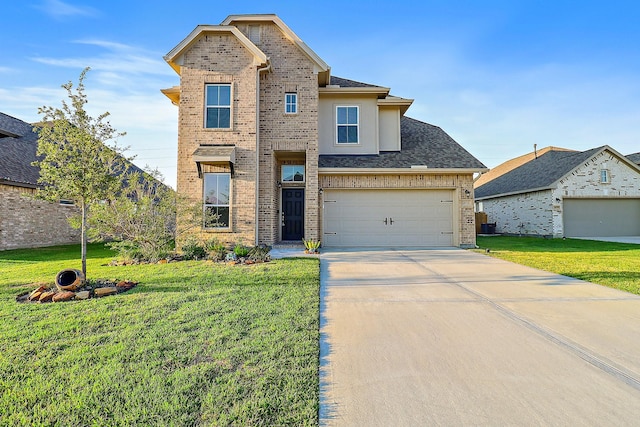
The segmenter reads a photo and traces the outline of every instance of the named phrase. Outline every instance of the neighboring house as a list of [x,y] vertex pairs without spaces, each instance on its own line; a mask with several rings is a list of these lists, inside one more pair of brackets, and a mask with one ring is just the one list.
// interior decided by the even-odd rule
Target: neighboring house
[[486,167],[439,128],[404,116],[414,100],[391,96],[388,88],[330,76],[330,67],[275,15],[231,15],[219,25],[199,25],[164,58],[180,76],[180,85],[163,91],[179,108],[178,167],[177,192],[203,204],[204,212],[216,215],[203,221],[201,236],[227,241],[270,245],[304,238],[321,240],[325,246],[473,246],[475,242],[473,198],[473,173],[485,171]]
[[80,231],[70,227],[67,218],[78,210],[71,204],[53,203],[35,199],[31,196],[37,191],[39,174],[39,168],[31,164],[36,160],[38,136],[33,130],[33,125],[0,112],[0,250],[48,246],[80,242]]
[[582,152],[553,147],[548,147],[506,162],[481,176],[474,184],[477,210],[487,213],[489,223],[496,222],[496,232],[517,235],[536,235],[549,237],[640,236],[640,166],[607,145]]
[[[40,169],[32,164],[37,158],[38,134],[32,130],[35,126],[0,112],[0,250],[51,246],[56,245],[80,243],[80,230],[69,226],[68,218],[80,212],[72,202],[63,200],[59,203],[53,203],[33,198],[39,187]],[[127,172],[143,173],[142,169],[127,161]],[[154,179],[149,182],[153,185],[165,185]]]

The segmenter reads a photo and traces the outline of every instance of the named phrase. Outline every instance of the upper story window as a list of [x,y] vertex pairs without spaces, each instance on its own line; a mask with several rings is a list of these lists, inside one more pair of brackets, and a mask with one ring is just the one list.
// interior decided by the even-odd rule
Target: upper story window
[[603,183],[610,183],[610,177],[609,170],[605,169],[601,169],[600,172],[600,182]]
[[205,115],[205,128],[222,129],[231,129],[231,124],[230,120],[231,116],[231,84],[206,84]]
[[204,173],[203,190],[204,228],[230,228],[230,193],[231,177],[229,173]]
[[305,182],[305,165],[282,165],[282,171],[281,175],[282,182]]
[[359,143],[359,107],[355,106],[338,106],[336,109],[336,124],[337,128],[336,135],[337,137],[336,142],[339,144],[346,144]]
[[288,114],[297,114],[298,112],[297,101],[297,93],[289,92],[285,94],[285,113]]

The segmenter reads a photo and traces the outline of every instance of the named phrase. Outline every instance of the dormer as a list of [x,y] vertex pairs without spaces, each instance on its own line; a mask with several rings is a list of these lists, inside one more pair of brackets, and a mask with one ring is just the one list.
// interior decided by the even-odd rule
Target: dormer
[[319,144],[320,154],[357,155],[376,155],[383,151],[401,151],[400,120],[414,100],[391,96],[389,88],[359,82],[332,76],[329,84],[319,88],[320,101],[319,112]]

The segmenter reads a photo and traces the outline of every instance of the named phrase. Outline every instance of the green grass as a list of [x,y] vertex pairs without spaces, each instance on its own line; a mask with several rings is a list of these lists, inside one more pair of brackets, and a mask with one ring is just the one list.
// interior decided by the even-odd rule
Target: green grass
[[549,239],[522,237],[477,237],[477,244],[483,253],[487,248],[491,249],[488,255],[532,267],[592,282],[636,294],[640,294],[640,245],[572,239]]
[[58,270],[79,267],[79,246],[0,252],[0,425],[51,426],[270,425],[318,425],[319,271],[317,259],[287,259],[249,266],[232,266],[193,261],[158,265],[108,267],[113,254],[100,245],[90,245],[88,252],[88,279],[113,278],[134,280],[141,283],[129,292],[100,299],[43,304],[19,304],[14,301],[17,294],[32,287],[24,284],[43,281],[52,283]]

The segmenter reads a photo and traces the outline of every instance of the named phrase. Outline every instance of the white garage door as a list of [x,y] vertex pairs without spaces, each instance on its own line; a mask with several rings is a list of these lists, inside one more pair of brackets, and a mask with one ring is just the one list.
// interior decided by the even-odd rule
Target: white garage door
[[563,213],[564,235],[568,237],[596,237],[619,236],[640,236],[640,200],[636,199],[565,199],[563,203]]
[[323,197],[323,245],[331,247],[350,246],[384,246],[391,247],[414,246],[454,246],[454,233],[453,190],[325,190]]

